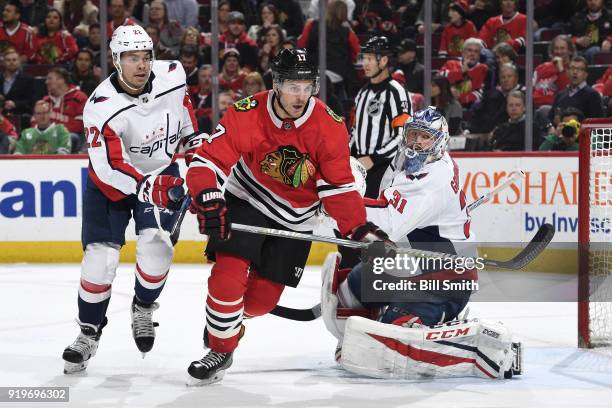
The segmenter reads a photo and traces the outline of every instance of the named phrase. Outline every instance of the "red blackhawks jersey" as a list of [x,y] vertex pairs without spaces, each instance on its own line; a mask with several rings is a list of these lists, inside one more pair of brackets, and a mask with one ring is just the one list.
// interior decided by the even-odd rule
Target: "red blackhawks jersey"
[[195,154],[187,174],[187,184],[192,194],[197,194],[203,190],[214,188],[227,191],[244,200],[270,218],[291,230],[302,231],[313,231],[315,224],[315,212],[322,201],[327,212],[337,221],[341,233],[345,235],[366,220],[363,201],[356,189],[349,161],[349,146],[348,133],[342,119],[317,98],[311,97],[303,115],[295,120],[280,119],[273,109],[274,91],[265,91],[238,101],[225,114],[213,134],[203,143]]
[[567,69],[562,72],[559,72],[555,63],[549,61],[541,64],[536,67],[533,79],[533,102],[535,107],[539,107],[543,105],[551,105],[553,104],[556,93],[566,88],[569,84],[569,79],[567,73]]
[[439,50],[439,55],[442,56],[446,55],[454,57],[460,57],[462,53],[464,41],[470,38],[478,36],[476,28],[474,24],[470,20],[466,20],[463,25],[458,27],[452,24],[447,24],[441,35]]
[[440,74],[447,77],[452,86],[459,92],[459,102],[463,105],[468,105],[482,98],[484,84],[488,70],[486,64],[478,63],[464,74],[462,71],[462,65],[461,61],[455,60],[448,60],[440,70]]
[[10,45],[12,45],[20,55],[25,55],[28,59],[32,57],[33,51],[33,42],[31,29],[26,23],[18,23],[17,27],[13,30],[7,29],[3,22],[0,22],[0,51],[4,51]]
[[496,45],[502,42],[506,42],[512,46],[517,51],[525,45],[527,18],[524,14],[517,12],[514,16],[508,19],[504,20],[502,15],[495,16],[490,18],[481,29],[480,34],[480,39],[483,40],[488,48],[492,48]]

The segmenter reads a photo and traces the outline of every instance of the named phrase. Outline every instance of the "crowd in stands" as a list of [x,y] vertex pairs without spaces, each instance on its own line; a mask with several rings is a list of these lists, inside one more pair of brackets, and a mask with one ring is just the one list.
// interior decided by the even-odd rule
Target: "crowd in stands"
[[[220,58],[219,101],[221,113],[238,99],[272,87],[270,63],[279,50],[290,47],[304,47],[318,57],[319,0],[218,0],[219,56],[212,56],[211,0],[0,0],[0,153],[73,153],[87,150],[83,135],[82,111],[87,99],[101,80],[102,64],[112,73],[111,61],[101,61],[101,24],[105,24],[109,39],[117,26],[141,24],[153,40],[156,59],[180,61],[186,72],[189,91],[201,129],[211,131],[212,58]],[[478,150],[524,150],[525,94],[526,80],[533,84],[534,150],[575,150],[581,120],[612,115],[612,40],[609,0],[535,0],[534,72],[525,73],[525,46],[527,23],[524,0],[433,0],[431,102],[447,117],[452,135],[479,136]],[[414,110],[423,107],[424,79],[423,54],[425,26],[423,0],[330,0],[325,11],[328,104],[351,126],[355,94],[364,83],[364,74],[359,62],[360,46],[375,35],[388,37],[397,48],[392,60],[392,77],[406,87]],[[99,21],[99,1],[108,1],[108,22]]]

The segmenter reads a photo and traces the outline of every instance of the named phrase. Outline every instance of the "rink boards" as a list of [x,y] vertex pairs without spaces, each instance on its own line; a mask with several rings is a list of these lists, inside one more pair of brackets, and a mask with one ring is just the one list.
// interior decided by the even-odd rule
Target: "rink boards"
[[[576,153],[457,153],[453,155],[460,168],[461,184],[469,203],[503,180],[510,174],[520,168],[526,172],[526,179],[517,185],[513,185],[498,195],[493,201],[478,208],[472,215],[472,232],[476,234],[480,247],[492,257],[502,258],[513,255],[522,242],[527,242],[543,222],[551,223],[557,231],[552,247],[533,269],[572,273],[576,269],[575,245],[577,240],[578,188],[578,158]],[[87,156],[72,156],[44,158],[38,156],[0,157],[0,262],[79,262],[82,255],[80,240],[82,193],[87,177]],[[188,214],[183,226],[175,258],[176,262],[201,262],[205,243],[199,233],[193,216]],[[609,218],[600,216],[597,220],[591,220],[591,232],[595,240],[609,240],[612,224]],[[315,244],[312,249],[308,264],[321,264],[327,252],[333,250],[334,246]],[[134,260],[134,229],[131,223],[126,234],[128,243],[122,252],[122,262]],[[612,174],[603,174],[596,186],[603,191],[612,189]],[[612,206],[612,203],[602,202],[602,206]],[[183,173],[185,168],[180,159]]]

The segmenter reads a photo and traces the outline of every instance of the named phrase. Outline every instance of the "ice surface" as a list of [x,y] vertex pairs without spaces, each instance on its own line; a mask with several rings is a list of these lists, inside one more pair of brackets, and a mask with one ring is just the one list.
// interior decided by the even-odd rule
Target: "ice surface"
[[[70,386],[70,404],[48,403],[51,407],[277,407],[281,408],[372,407],[612,407],[612,354],[576,349],[576,325],[577,307],[575,303],[472,303],[470,317],[496,318],[509,326],[523,342],[525,350],[525,375],[508,381],[496,381],[474,378],[427,381],[387,381],[357,377],[338,368],[333,359],[335,340],[326,331],[321,320],[303,323],[267,316],[247,321],[246,334],[222,383],[206,387],[185,387],[186,369],[190,362],[203,356],[202,336],[206,282],[210,269],[209,265],[174,265],[159,301],[161,308],[154,317],[160,324],[154,349],[143,360],[131,337],[129,310],[134,284],[133,265],[121,265],[114,283],[108,318],[98,352],[84,375],[64,376],[63,371],[62,349],[73,341],[79,331],[75,323],[79,265],[25,265],[0,265],[0,386]],[[280,303],[286,306],[307,307],[319,302],[319,269],[307,268],[299,289],[286,289]],[[43,407],[44,403],[0,403],[0,406]]]

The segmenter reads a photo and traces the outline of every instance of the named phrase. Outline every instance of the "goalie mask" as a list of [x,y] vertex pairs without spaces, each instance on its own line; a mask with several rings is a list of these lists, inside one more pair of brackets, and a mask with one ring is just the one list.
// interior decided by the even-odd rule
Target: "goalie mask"
[[114,32],[109,46],[111,50],[113,64],[117,71],[119,78],[123,84],[133,91],[137,91],[141,88],[135,88],[126,81],[123,75],[123,71],[121,63],[121,57],[123,53],[131,51],[150,51],[150,56],[147,80],[150,75],[154,58],[154,48],[152,40],[145,30],[145,29],[137,25],[131,25],[127,26],[119,26]]
[[446,151],[449,139],[448,126],[445,118],[435,107],[431,106],[423,110],[416,112],[404,125],[402,138],[398,151],[394,160],[394,167],[398,170],[402,170],[409,174],[419,172],[425,164],[436,161],[442,157]]

